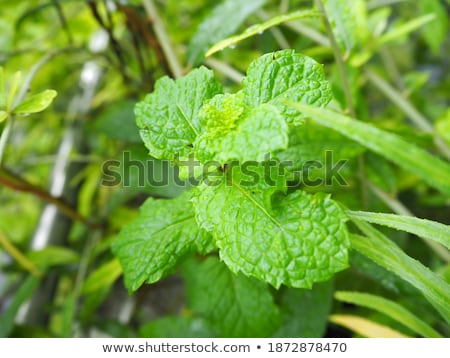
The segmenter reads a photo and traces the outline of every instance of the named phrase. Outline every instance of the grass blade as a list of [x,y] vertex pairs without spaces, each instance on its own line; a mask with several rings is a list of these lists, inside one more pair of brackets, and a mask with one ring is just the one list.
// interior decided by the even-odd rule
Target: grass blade
[[450,285],[442,278],[423,265],[418,261],[412,258],[402,251],[398,246],[369,224],[358,220],[353,220],[359,228],[368,237],[352,234],[350,237],[353,248],[379,265],[394,273],[418,289],[425,297],[439,312],[445,319],[450,324],[450,302],[448,298],[450,297]]
[[401,231],[405,231],[426,239],[433,240],[441,244],[450,249],[450,226],[439,223],[434,221],[407,216],[383,213],[377,213],[358,211],[346,211],[347,215],[351,218],[365,221],[370,223],[377,224],[393,228]]
[[411,172],[421,178],[431,186],[450,196],[450,165],[413,144],[409,143],[399,136],[377,128],[371,125],[331,110],[315,108],[315,107],[299,103],[287,102],[292,106],[318,123],[334,130],[359,143],[367,148],[393,162],[402,168]]
[[442,336],[426,323],[402,306],[397,303],[379,296],[365,293],[353,292],[339,291],[335,293],[335,298],[340,301],[355,304],[359,306],[370,308],[382,313],[422,336],[428,338],[441,338]]

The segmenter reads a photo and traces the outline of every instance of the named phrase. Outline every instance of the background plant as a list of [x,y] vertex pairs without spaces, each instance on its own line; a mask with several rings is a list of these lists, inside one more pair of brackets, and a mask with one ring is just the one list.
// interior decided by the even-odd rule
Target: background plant
[[[439,1],[409,2],[355,1],[350,8],[344,1],[259,1],[210,3],[206,1],[121,1],[34,1],[19,3],[5,0],[1,11],[15,16],[1,16],[1,64],[4,68],[0,114],[2,128],[0,241],[5,253],[1,258],[1,335],[6,336],[62,336],[107,334],[113,336],[275,336],[370,335],[381,326],[386,336],[448,336],[448,242],[449,152],[447,87],[448,3]],[[164,165],[161,160],[194,154],[200,161],[216,160],[225,165],[217,171],[227,181],[226,163],[231,159],[260,160],[269,151],[279,160],[293,160],[298,169],[311,160],[322,160],[326,150],[332,150],[336,158],[350,159],[344,173],[349,186],[313,187],[283,188],[290,172],[272,188],[257,185],[244,194],[226,186],[215,188],[202,186],[185,191],[174,184],[163,187],[139,186],[137,170],[121,160],[123,150],[131,151],[132,158],[145,161],[153,155],[155,172]],[[261,227],[250,224],[261,220],[261,215],[238,221],[232,207],[238,203],[252,215],[267,207],[269,216],[291,228],[307,207],[314,214],[299,223],[321,226],[315,213],[325,204],[329,226],[338,225],[340,258],[323,277],[297,275],[305,269],[301,258],[288,271],[286,248],[292,249],[291,256],[324,261],[334,258],[328,244],[320,257],[314,245],[303,247],[305,255],[297,256],[299,228],[283,236],[290,243],[271,255],[250,251],[256,246],[266,253]],[[195,93],[201,100],[194,107],[194,130],[183,130],[176,143],[154,145],[155,118],[146,118],[146,111],[156,105],[188,107]],[[287,95],[277,98],[255,95],[265,83],[264,70],[276,60],[300,76],[286,87],[311,94],[303,98]],[[120,171],[132,184],[131,188],[101,186],[103,161],[118,158]],[[45,108],[54,97],[58,91],[54,104],[41,113],[19,117],[21,104],[29,114]],[[258,128],[259,117],[274,117],[269,128]],[[281,261],[280,270],[268,271],[265,262]],[[60,212],[47,227],[42,217],[51,217],[54,205]],[[232,151],[229,143],[246,144],[247,151]],[[124,269],[127,289],[138,292],[128,297],[120,278]],[[136,115],[147,150],[141,142],[133,112],[136,101]],[[174,115],[158,117],[181,128]],[[235,182],[244,174],[237,168],[230,181]],[[21,85],[15,72],[22,70],[25,80]],[[222,220],[228,218],[242,224],[238,227]],[[303,242],[313,242],[321,234],[315,234]],[[25,97],[28,88],[39,97]],[[257,235],[240,240],[247,231]],[[319,95],[311,92],[319,82]],[[177,171],[172,167],[170,183]],[[37,107],[35,98],[45,100]]]

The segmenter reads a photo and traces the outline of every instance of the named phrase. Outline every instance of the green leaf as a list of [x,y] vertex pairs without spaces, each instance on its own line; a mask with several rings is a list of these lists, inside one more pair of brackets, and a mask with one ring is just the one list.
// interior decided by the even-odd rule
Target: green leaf
[[95,120],[92,127],[97,133],[102,133],[111,138],[134,143],[142,143],[137,125],[136,124],[133,111],[135,103],[129,100],[125,100],[109,105]]
[[192,150],[191,146],[201,129],[198,114],[205,100],[209,99],[221,92],[221,86],[214,78],[213,72],[205,68],[201,67],[180,78],[175,81],[167,77],[160,78],[156,83],[154,92],[146,96],[144,100],[138,103],[135,107],[136,120],[141,136],[151,155],[156,158],[172,160],[179,157],[187,158]]
[[[6,97],[5,88],[4,71],[3,67],[0,66],[0,111],[1,109],[0,113],[5,111],[2,110],[6,108],[6,101],[7,101]],[[1,113],[0,116],[0,122],[2,121],[1,117]]]
[[358,0],[350,2],[345,0],[323,0],[323,2],[330,24],[339,47],[349,53],[355,45],[357,38],[357,31],[355,31],[357,23],[356,3],[362,3]]
[[8,118],[9,114],[8,112],[1,110],[0,111],[0,123],[4,121],[4,120]]
[[45,110],[53,101],[57,94],[57,92],[53,90],[46,90],[35,95],[28,97],[23,101],[15,108],[14,107],[13,113],[18,114],[27,114],[36,113]]
[[288,124],[301,124],[304,117],[284,103],[288,100],[296,101],[320,107],[326,106],[332,97],[330,84],[325,80],[325,76],[322,65],[307,56],[297,53],[293,50],[283,50],[273,53],[264,55],[251,63],[248,69],[247,74],[243,81],[244,102],[247,108],[254,108],[264,103],[269,103],[276,106],[286,118]]
[[432,21],[436,18],[436,14],[428,14],[423,16],[415,18],[409,21],[404,24],[396,26],[383,35],[377,39],[377,46],[384,44],[388,42],[396,40],[403,37],[408,34],[418,29],[428,23]]
[[357,142],[378,154],[395,163],[399,166],[417,175],[433,187],[450,196],[450,165],[416,146],[408,142],[396,135],[379,129],[371,125],[336,112],[331,110],[315,108],[311,106],[298,103],[291,103],[290,105],[311,118],[320,124],[336,131]]
[[6,109],[7,111],[11,111],[13,105],[14,99],[19,88],[22,78],[22,73],[19,71],[14,74],[14,75],[11,86],[10,87],[9,92],[6,103]]
[[375,213],[359,211],[346,211],[347,215],[352,219],[362,220],[371,223],[387,226],[401,231],[405,231],[426,239],[433,240],[441,244],[450,249],[450,226],[439,223],[434,221],[408,216],[380,213]]
[[53,266],[70,264],[79,262],[80,258],[79,254],[73,250],[63,247],[53,246],[49,246],[41,250],[28,252],[27,256],[29,260],[39,267],[48,267]]
[[253,36],[261,34],[264,31],[270,28],[278,25],[282,23],[308,17],[318,17],[321,15],[320,12],[311,10],[300,10],[292,13],[276,16],[267,21],[263,23],[252,25],[239,35],[233,36],[220,41],[214,45],[206,52],[205,57],[211,56],[213,54],[225,48],[235,44],[243,40]]
[[210,46],[232,34],[238,29],[247,17],[255,12],[265,4],[268,0],[248,0],[244,2],[240,0],[225,0],[215,7],[212,12],[200,25],[192,38],[188,48],[187,56],[189,64],[193,65],[197,65],[203,60],[205,52],[209,49]]
[[254,176],[250,182],[241,167],[228,168],[220,183],[213,185],[200,185],[193,194],[193,199],[197,220],[200,226],[212,232],[219,248],[220,257],[233,272],[241,272],[265,281],[278,288],[282,284],[295,287],[310,288],[314,282],[327,280],[337,272],[347,267],[349,241],[345,224],[345,215],[337,204],[326,195],[321,193],[312,196],[300,190],[286,196],[282,195],[272,196],[274,192],[282,190],[281,184],[275,181],[270,183],[274,176],[264,176],[263,167],[252,168]]
[[308,162],[320,160],[324,158],[326,151],[331,151],[333,154],[333,160],[350,159],[364,152],[365,148],[356,143],[350,141],[344,136],[336,132],[327,129],[314,123],[308,122],[301,126],[290,128],[289,139],[289,147],[285,150],[277,154],[278,158],[282,161],[292,161],[294,168],[300,168]]
[[280,311],[273,301],[273,298],[267,285],[254,279],[246,277],[241,274],[236,275],[229,271],[226,266],[215,257],[209,257],[200,264],[191,262],[186,265],[187,305],[196,313],[205,318],[213,329],[221,337],[268,337],[276,330],[281,322]]
[[118,237],[112,244],[112,251],[121,263],[124,273],[126,287],[130,292],[135,291],[145,282],[154,283],[172,271],[180,259],[189,252],[198,251],[205,253],[214,248],[209,234],[197,227],[192,206],[189,200],[189,193],[185,193],[179,197],[169,200],[158,200],[150,198],[141,206],[139,216],[128,225],[123,228]]
[[111,286],[122,273],[122,269],[120,263],[117,259],[113,259],[102,265],[90,274],[84,282],[82,287],[82,291],[84,294],[94,292]]
[[426,323],[404,307],[393,301],[375,295],[364,293],[339,291],[335,293],[336,299],[345,302],[373,309],[386,315],[424,337],[429,338],[437,338],[442,337],[441,335]]
[[425,1],[421,1],[417,2],[417,4],[421,13],[432,13],[437,17],[425,27],[421,30],[426,41],[434,53],[438,56],[442,44],[447,37],[448,32],[449,28],[449,21],[447,11],[444,5],[438,0],[429,0]]
[[[288,128],[284,119],[276,108],[270,105],[263,105],[255,109],[246,112],[238,119],[235,122],[232,129],[221,131],[214,127],[211,131],[206,131],[198,136],[194,144],[194,148],[198,153],[199,159],[203,161],[208,160],[214,160],[219,161],[222,165],[226,163],[230,160],[237,160],[242,163],[248,161],[262,161],[270,153],[287,147],[288,143]],[[226,110],[222,116],[226,117]],[[213,127],[209,124],[208,128]]]
[[450,109],[448,109],[446,113],[445,113],[443,117],[438,119],[435,124],[435,129],[437,133],[441,136],[446,143],[450,146]]
[[15,293],[12,300],[8,304],[7,308],[0,316],[0,337],[6,338],[12,330],[14,326],[16,316],[19,310],[23,303],[29,299],[39,284],[40,280],[34,276],[30,275]]
[[214,336],[214,334],[207,325],[204,319],[195,317],[173,316],[165,317],[154,320],[143,325],[139,329],[139,335],[143,338],[210,338]]
[[286,288],[281,297],[281,306],[285,319],[283,326],[276,332],[275,337],[287,338],[291,337],[314,338],[323,337],[327,327],[329,314],[332,306],[333,285],[331,281],[324,283],[319,283],[314,285],[311,290],[301,289]]
[[357,220],[353,220],[357,225],[368,237],[368,238],[357,235],[351,235],[352,248],[359,252],[381,266],[394,273],[418,289],[433,306],[438,310],[448,323],[450,323],[450,304],[448,300],[450,296],[450,285],[439,276],[423,265],[418,261],[410,257],[405,253],[395,244],[378,231],[366,223]]

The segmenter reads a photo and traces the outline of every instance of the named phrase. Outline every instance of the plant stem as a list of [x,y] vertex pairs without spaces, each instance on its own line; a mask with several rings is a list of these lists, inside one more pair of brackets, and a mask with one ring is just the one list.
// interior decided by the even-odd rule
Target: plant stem
[[[23,101],[30,87],[32,81],[41,67],[51,59],[56,53],[52,51],[46,53],[31,69],[24,81],[20,91],[13,101],[12,108],[14,109],[19,103]],[[5,150],[14,125],[15,117],[13,114],[7,120],[6,126],[1,134],[0,139],[0,166],[1,166]]]
[[42,274],[36,266],[25,256],[10,242],[2,232],[0,232],[0,243],[5,249],[8,254],[15,259],[18,263],[35,277],[39,278]]
[[[380,188],[369,181],[366,182],[370,190],[382,201],[394,212],[400,215],[411,216],[415,216],[407,207],[396,198],[390,195],[384,191]],[[424,239],[421,238],[424,243],[437,255],[446,262],[449,263],[450,261],[450,254],[448,250],[444,247],[436,242]]]
[[148,16],[152,23],[156,35],[159,41],[167,60],[172,73],[175,78],[181,77],[183,73],[182,68],[175,54],[168,35],[167,34],[160,18],[153,0],[142,0],[143,4]]
[[49,203],[53,204],[57,207],[66,215],[74,220],[81,222],[89,227],[94,228],[98,226],[98,225],[90,222],[62,200],[53,196],[46,191],[30,183],[24,179],[17,176],[6,169],[0,166],[0,183],[8,187],[18,191],[26,192],[34,194],[37,197]]
[[[351,90],[344,62],[342,58],[340,49],[338,45],[335,37],[324,6],[322,0],[315,0],[319,9],[324,15],[324,22],[330,43],[338,69],[342,83],[342,85],[346,102],[346,107],[345,112],[349,114],[353,117],[355,117],[356,113]],[[363,155],[358,156],[358,177],[361,184],[361,196],[363,207],[367,207],[368,197],[365,170],[365,163]]]
[[205,64],[209,67],[221,73],[229,78],[235,82],[239,84],[241,83],[244,76],[242,73],[237,70],[226,63],[211,57],[205,60]]
[[324,6],[322,0],[316,0],[317,5],[319,9],[324,15],[323,19],[326,29],[327,33],[334,55],[335,60],[338,67],[339,72],[342,83],[344,94],[346,101],[346,108],[345,112],[349,113],[353,117],[355,117],[355,110],[351,90],[346,71],[344,62],[341,55],[340,50],[335,37]]
[[370,82],[377,88],[411,119],[410,120],[414,123],[416,127],[424,132],[432,135],[437,148],[446,158],[450,160],[450,149],[442,139],[435,132],[433,127],[428,119],[426,118],[406,99],[394,88],[386,81],[372,71],[366,69],[365,73]]

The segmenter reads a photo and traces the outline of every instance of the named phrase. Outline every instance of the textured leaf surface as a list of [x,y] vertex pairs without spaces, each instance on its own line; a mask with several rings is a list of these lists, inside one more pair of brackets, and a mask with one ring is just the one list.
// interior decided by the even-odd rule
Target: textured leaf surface
[[331,281],[330,282],[315,284],[311,290],[287,288],[283,293],[281,297],[281,305],[283,313],[285,317],[285,322],[275,336],[278,337],[291,337],[314,338],[323,337],[327,327],[328,319],[332,304],[333,285]]
[[238,29],[247,17],[265,4],[268,0],[249,0],[245,1],[237,0],[225,0],[214,8],[213,12],[201,23],[191,41],[188,50],[188,60],[190,64],[198,64],[203,58],[205,53],[210,46],[232,34]]
[[291,50],[283,50],[271,54],[267,54],[262,56],[250,64],[246,76],[243,81],[243,90],[245,97],[244,101],[247,107],[256,107],[261,104],[268,103],[275,105],[287,119],[288,123],[300,124],[303,117],[283,102],[287,99],[320,107],[326,106],[332,97],[330,84],[326,81],[322,65],[308,57]]
[[157,81],[154,92],[146,96],[146,98],[135,106],[136,123],[140,129],[141,136],[151,155],[159,159],[174,159],[179,156],[185,159],[192,150],[191,146],[200,131],[200,125],[198,113],[205,100],[209,99],[221,92],[221,85],[215,80],[212,72],[204,67],[192,71],[187,75],[175,81],[165,76]]
[[213,248],[210,235],[198,228],[194,216],[192,205],[188,200],[190,195],[186,193],[176,199],[166,200],[157,200],[150,198],[141,206],[139,216],[121,231],[118,238],[112,245],[113,252],[118,258],[122,266],[125,277],[125,284],[129,291],[136,291],[144,282],[154,283],[173,270],[179,259],[187,253],[196,250],[205,253]]
[[[276,107],[269,105],[263,105],[249,111],[242,113],[242,107],[238,108],[235,101],[232,108],[226,103],[212,111],[210,106],[207,108],[208,114],[205,114],[205,122],[206,131],[199,136],[194,144],[194,148],[198,151],[199,158],[202,160],[216,160],[223,164],[232,159],[238,160],[242,163],[246,161],[262,161],[267,154],[277,150],[286,148],[288,144],[288,128],[286,122],[279,112]],[[240,114],[240,117],[235,118],[235,114]],[[224,101],[231,97],[223,97]]]
[[27,98],[16,107],[13,112],[17,114],[29,114],[38,112],[42,111],[48,107],[53,101],[57,94],[57,92],[53,90],[46,90],[42,92],[31,96]]
[[186,267],[187,299],[191,309],[208,320],[212,328],[222,337],[266,337],[271,335],[277,328],[281,321],[280,311],[273,301],[273,298],[267,285],[254,279],[232,273],[228,268],[215,257],[210,257],[201,263],[191,262]]
[[256,185],[245,185],[239,168],[234,168],[232,177],[224,178],[221,184],[215,187],[203,185],[199,186],[193,196],[197,220],[202,227],[213,232],[223,260],[233,272],[239,272],[256,277],[278,287],[282,284],[295,287],[310,288],[314,282],[327,280],[337,272],[347,267],[349,241],[345,224],[345,216],[337,204],[326,195],[320,193],[313,196],[299,190],[287,196],[281,195],[272,198],[272,208],[268,199],[267,191],[272,193],[276,188],[264,188],[263,184],[270,187],[262,177]]

